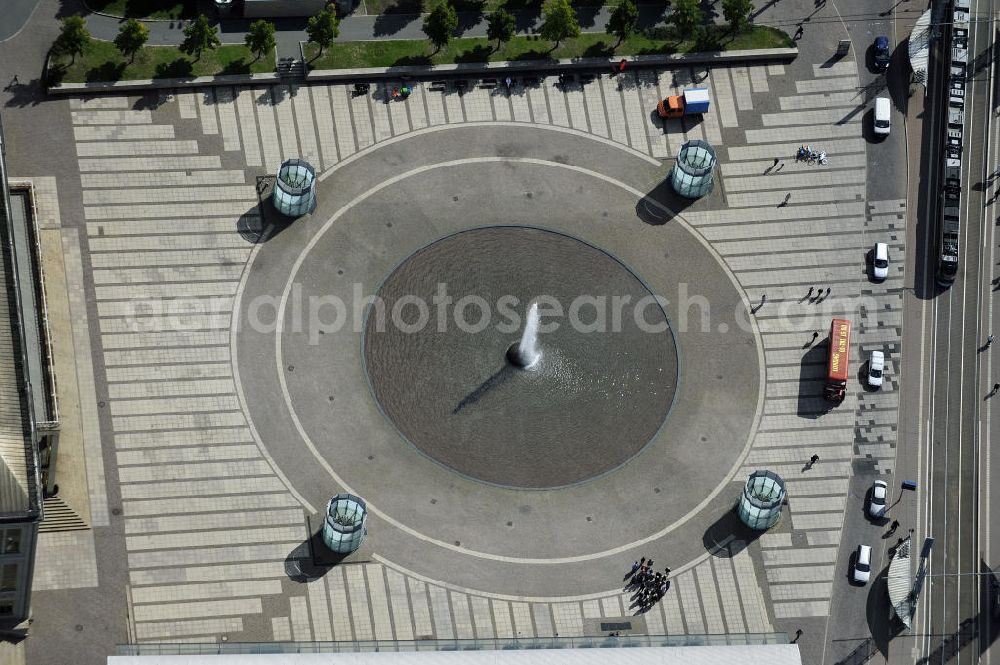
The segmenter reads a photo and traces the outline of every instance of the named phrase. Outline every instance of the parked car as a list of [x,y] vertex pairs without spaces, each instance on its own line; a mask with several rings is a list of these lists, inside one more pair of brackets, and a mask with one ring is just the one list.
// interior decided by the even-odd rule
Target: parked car
[[868,386],[875,388],[879,388],[883,385],[884,362],[884,352],[876,350],[871,352],[868,363],[867,380]]
[[873,276],[875,280],[880,281],[885,280],[888,275],[889,260],[887,243],[880,242],[875,244],[873,251]]
[[868,514],[873,518],[880,518],[885,514],[888,491],[886,482],[879,480],[874,481],[870,493],[870,497],[868,507]]
[[890,47],[888,37],[884,36],[877,36],[874,42],[874,62],[876,71],[884,71],[888,68],[890,61]]
[[876,135],[883,136],[887,136],[890,132],[890,125],[891,107],[889,97],[878,97],[875,99],[873,119],[873,130]]
[[871,547],[867,545],[859,545],[857,551],[852,577],[854,582],[864,585],[870,580],[871,564]]
[[708,112],[710,104],[709,90],[702,88],[684,89],[682,94],[667,97],[658,103],[657,110],[659,117],[666,119],[679,118],[686,115],[699,115]]

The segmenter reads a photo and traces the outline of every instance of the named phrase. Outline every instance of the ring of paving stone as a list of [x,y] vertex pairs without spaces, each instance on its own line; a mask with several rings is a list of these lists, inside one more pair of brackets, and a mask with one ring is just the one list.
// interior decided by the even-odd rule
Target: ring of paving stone
[[[600,554],[655,535],[686,528],[700,510],[714,510],[715,500],[741,462],[757,417],[761,357],[754,334],[745,327],[745,301],[733,278],[699,235],[679,220],[663,225],[643,224],[636,211],[648,205],[627,187],[559,164],[470,161],[415,170],[388,186],[373,187],[362,194],[323,190],[315,216],[298,221],[262,245],[246,278],[237,344],[242,389],[257,431],[276,463],[308,501],[319,506],[339,490],[362,495],[393,528],[372,527],[400,565],[440,579],[456,579],[455,562],[438,549],[432,559],[418,542],[446,544],[521,561]],[[554,490],[488,483],[438,462],[405,439],[373,392],[364,346],[367,302],[407,259],[442,240],[475,229],[504,226],[539,228],[568,237],[580,252],[600,251],[625,283],[638,290],[634,275],[669,302],[663,304],[676,345],[677,385],[665,420],[647,445],[613,470]],[[252,323],[267,312],[273,294],[284,294],[279,332]],[[505,347],[521,333],[513,328],[487,357],[499,368]],[[352,165],[367,178],[380,164],[377,153]],[[492,141],[492,128],[467,132],[479,143]],[[417,152],[440,136],[415,137]],[[347,166],[336,182],[349,182],[355,173]],[[477,184],[473,190],[455,185],[456,178]]]
[[[368,308],[362,352],[371,389],[382,410],[405,439],[430,458],[467,477],[503,486],[534,489],[563,487],[615,470],[636,454],[656,435],[670,408],[677,383],[677,351],[666,315],[642,281],[621,262],[598,248],[564,234],[535,228],[506,226],[472,229],[443,238],[411,255],[393,270],[376,293],[385,308]],[[542,358],[530,368],[520,368],[506,360],[506,350],[519,341],[528,302],[545,303],[544,311],[563,313],[544,320],[539,342]],[[455,305],[436,307],[444,291]]]

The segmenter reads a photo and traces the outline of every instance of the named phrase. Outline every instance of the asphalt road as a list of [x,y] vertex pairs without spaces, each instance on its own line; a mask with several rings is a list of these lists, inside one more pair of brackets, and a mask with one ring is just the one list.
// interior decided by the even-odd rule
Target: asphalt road
[[4,20],[0,22],[0,42],[7,40],[15,35],[27,24],[40,0],[6,0],[3,4]]
[[[914,523],[905,516],[913,498],[898,492],[899,459],[893,476],[880,475],[872,465],[860,459],[855,465],[846,507],[829,617],[824,626],[824,647],[821,662],[825,665],[885,661],[892,650],[892,630],[885,584],[885,572],[890,558],[887,551]],[[834,39],[850,38],[859,69],[858,113],[864,114],[862,126],[867,143],[867,201],[906,199],[908,177],[920,158],[920,152],[908,146],[908,138],[920,132],[921,101],[919,88],[915,97],[909,97],[907,42],[911,27],[922,8],[882,0],[876,3],[837,2],[842,34]],[[888,518],[870,521],[863,510],[868,492],[875,478],[881,478],[890,484],[890,502],[898,502],[891,506]],[[879,96],[889,96],[893,106],[892,131],[888,137],[878,140],[872,133],[872,101]],[[856,549],[862,543],[873,547],[872,581],[863,586],[852,584],[850,577]],[[885,72],[874,71],[872,46],[875,37],[886,35],[894,46],[890,68]],[[907,219],[907,247],[912,248],[912,220]],[[905,455],[906,440],[899,436],[896,455]],[[891,534],[887,531],[891,519],[899,519],[901,527]],[[907,284],[911,281],[912,257],[906,258]]]
[[[988,372],[989,353],[980,348],[992,326],[988,322],[990,292],[988,288],[992,273],[993,226],[986,209],[989,193],[984,185],[987,171],[991,120],[993,0],[975,0],[972,4],[973,19],[970,34],[970,77],[966,92],[965,144],[963,156],[963,221],[959,275],[953,287],[943,290],[934,285],[933,273],[936,251],[936,191],[926,191],[925,209],[933,216],[924,220],[926,232],[934,228],[919,260],[928,262],[922,281],[914,285],[924,304],[919,349],[926,368],[921,374],[921,389],[910,396],[926,403],[917,443],[922,447],[922,516],[917,535],[935,538],[921,605],[911,634],[912,660],[921,663],[976,663],[989,641],[979,627],[983,565],[979,533],[989,533],[989,522],[981,522],[979,470],[981,463],[980,421],[991,402],[986,396],[993,381]],[[929,149],[924,158],[938,171],[942,162],[940,117],[945,101],[940,93],[945,83],[932,80],[933,99],[929,100]]]
[[[993,571],[1000,569],[1000,529],[989,529],[1000,515],[1000,492],[996,488],[1000,482],[1000,459],[992,450],[993,442],[1000,439],[1000,418],[994,418],[992,412],[995,400],[988,400],[982,406],[977,424],[981,433],[978,449],[979,459],[980,512],[979,519],[980,556],[976,592],[979,603],[979,641],[984,665],[1000,664],[1000,588],[992,590],[992,582],[1000,582],[1000,575]],[[984,306],[983,319],[987,321],[988,335],[1000,330],[1000,308],[993,308],[993,300],[1000,289],[1000,272],[998,268],[998,241],[996,226],[1000,180],[986,175],[980,188],[984,208],[982,219],[985,236],[982,245],[984,269],[978,284]],[[989,124],[985,133],[985,172],[993,171],[1000,163],[1000,123],[996,122],[995,110],[1000,102],[997,87],[997,67],[994,50],[994,54],[988,91],[987,117]],[[979,391],[989,390],[998,379],[999,369],[993,361],[993,352],[981,354],[979,361]],[[994,19],[988,33],[995,36],[996,23]]]

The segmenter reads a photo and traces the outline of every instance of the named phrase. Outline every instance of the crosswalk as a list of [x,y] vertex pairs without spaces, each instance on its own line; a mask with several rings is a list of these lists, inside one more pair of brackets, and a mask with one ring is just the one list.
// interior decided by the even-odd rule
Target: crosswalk
[[[762,541],[766,585],[749,551],[732,543],[732,556],[710,556],[674,577],[672,592],[641,619],[648,633],[769,632],[773,618],[826,614],[851,461],[861,455],[887,470],[894,443],[895,373],[880,395],[853,395],[835,411],[813,420],[801,416],[818,408],[823,368],[802,362],[802,345],[819,313],[854,315],[861,351],[884,347],[892,371],[898,362],[901,264],[882,286],[866,285],[859,257],[866,246],[882,238],[902,257],[902,202],[864,202],[864,147],[853,109],[854,68],[836,65],[796,84],[797,94],[777,97],[778,110],[758,115],[752,127],[741,128],[742,115],[754,110],[754,93],[770,92],[784,65],[713,68],[699,84],[711,88],[714,104],[701,122],[650,118],[657,100],[692,83],[691,72],[639,72],[620,80],[603,76],[558,87],[553,76],[510,94],[478,86],[461,95],[420,83],[406,102],[384,103],[374,95],[355,96],[345,85],[276,86],[164,92],[153,108],[136,109],[128,97],[74,99],[70,103],[83,191],[87,260],[90,264],[108,412],[125,524],[132,630],[139,642],[215,641],[221,635],[295,641],[584,635],[595,618],[632,616],[628,599],[615,589],[595,598],[566,600],[497,597],[423,578],[384,559],[336,568],[305,585],[290,587],[285,565],[306,537],[305,515],[312,511],[292,493],[257,442],[240,406],[229,351],[230,320],[236,289],[252,247],[240,234],[236,221],[257,218],[253,175],[274,170],[283,159],[301,156],[323,171],[373,145],[426,127],[477,122],[508,122],[555,126],[593,134],[655,158],[671,158],[687,139],[702,138],[721,146],[724,133],[744,137],[721,150],[719,178],[727,209],[684,215],[728,263],[752,300],[766,291],[769,305],[758,316],[768,368],[765,412],[744,471],[764,466],[789,477],[790,528],[807,533],[809,548],[794,547],[788,533],[767,534]],[[790,157],[802,142],[822,143],[832,159],[828,166],[797,164]],[[813,306],[800,299],[811,285],[833,288],[830,299]],[[818,451],[824,462],[805,478],[799,472],[804,451]],[[763,174],[776,156],[786,161],[778,173]],[[872,306],[858,309],[859,287]],[[776,208],[789,191],[790,204]]]

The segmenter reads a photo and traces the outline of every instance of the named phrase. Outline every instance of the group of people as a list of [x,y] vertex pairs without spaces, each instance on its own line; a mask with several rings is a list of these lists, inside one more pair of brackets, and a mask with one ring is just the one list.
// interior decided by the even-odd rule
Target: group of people
[[634,561],[630,570],[623,579],[626,583],[623,589],[624,592],[632,591],[632,607],[637,606],[641,612],[645,612],[657,602],[663,598],[670,586],[669,578],[670,568],[666,566],[661,573],[653,570],[653,558],[642,557],[639,561]]
[[806,161],[810,163],[817,162],[824,165],[828,163],[826,151],[814,149],[809,145],[801,145],[798,149],[796,155],[796,161]]

